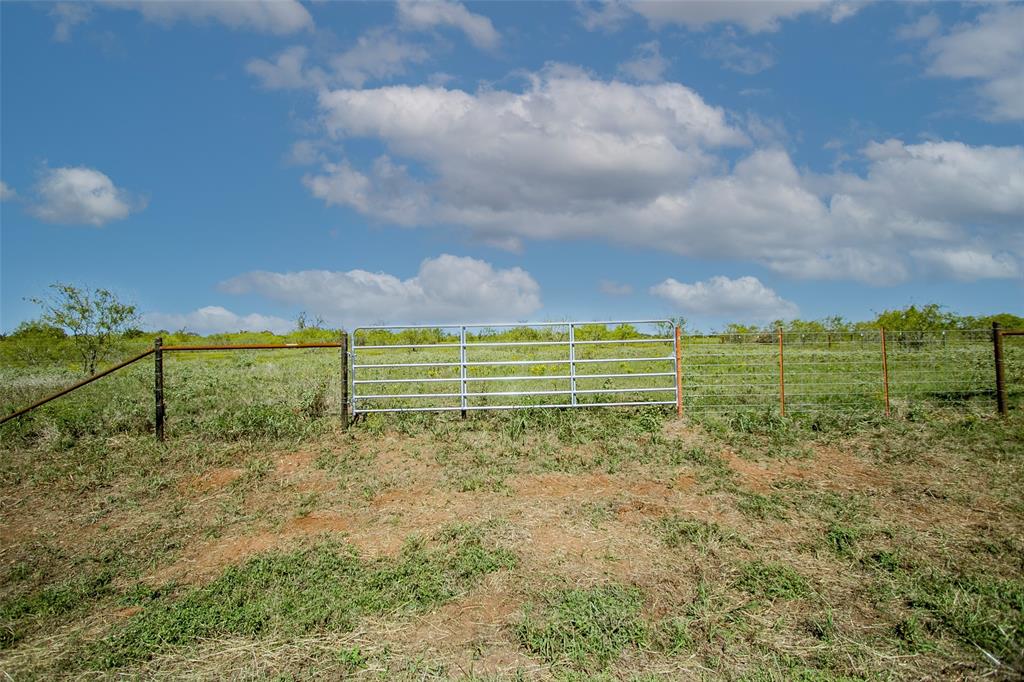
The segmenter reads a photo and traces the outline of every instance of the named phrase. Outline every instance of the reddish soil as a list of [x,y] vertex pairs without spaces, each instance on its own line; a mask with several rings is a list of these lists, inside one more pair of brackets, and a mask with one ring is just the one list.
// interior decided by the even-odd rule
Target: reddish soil
[[774,483],[786,480],[795,480],[805,482],[821,488],[833,490],[869,490],[891,486],[891,479],[875,467],[854,456],[829,447],[816,447],[812,458],[797,460],[773,460],[758,462],[747,460],[727,449],[721,452],[727,463],[738,475],[745,486],[756,492],[768,492]]
[[221,489],[235,481],[244,473],[243,469],[237,468],[216,468],[210,470],[199,476],[186,480],[178,487],[183,493],[190,488],[202,492],[209,492]]

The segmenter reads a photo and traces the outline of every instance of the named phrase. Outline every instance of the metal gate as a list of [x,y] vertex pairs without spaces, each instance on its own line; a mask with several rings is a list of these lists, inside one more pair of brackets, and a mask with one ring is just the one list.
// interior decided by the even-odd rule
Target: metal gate
[[679,334],[668,320],[615,321],[356,327],[350,354],[352,386],[352,414],[382,412],[496,410],[527,408],[663,405],[681,404]]

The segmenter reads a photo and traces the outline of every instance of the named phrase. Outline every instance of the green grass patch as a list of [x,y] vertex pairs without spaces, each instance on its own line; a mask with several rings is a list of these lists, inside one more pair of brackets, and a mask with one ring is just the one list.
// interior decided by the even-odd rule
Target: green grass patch
[[929,635],[949,634],[967,650],[1010,676],[1024,676],[1024,580],[1019,577],[1007,578],[967,571],[945,570],[898,550],[874,552],[863,560],[865,566],[876,571],[884,577],[884,593],[899,600],[911,613],[900,620],[894,628],[894,638],[901,648],[917,652],[930,648]]
[[737,507],[740,512],[749,517],[760,520],[767,520],[771,519],[784,520],[788,518],[785,501],[780,495],[772,493],[767,495],[739,490],[737,494]]
[[627,647],[644,645],[649,639],[648,627],[641,617],[642,595],[638,589],[613,584],[585,589],[569,589],[548,594],[539,612],[528,610],[522,620],[514,626],[514,634],[522,646],[531,653],[551,663],[566,662],[576,667],[591,670],[604,668],[616,660]]
[[807,580],[793,568],[784,564],[757,560],[744,564],[741,569],[741,574],[736,583],[737,587],[749,593],[772,600],[779,599],[794,599],[808,596],[811,591]]
[[655,527],[656,531],[663,544],[674,549],[692,545],[697,548],[700,552],[705,553],[711,548],[727,544],[743,544],[736,532],[722,528],[719,524],[703,520],[686,519],[676,515],[660,518]]
[[96,644],[87,661],[88,668],[110,669],[146,659],[169,647],[189,645],[204,639],[227,635],[254,637],[273,635],[293,636],[316,631],[351,631],[360,617],[423,610],[449,600],[468,589],[484,574],[516,566],[516,557],[507,550],[488,546],[477,529],[457,526],[441,534],[435,547],[417,539],[408,543],[396,559],[362,560],[350,546],[330,542],[288,552],[271,552],[253,558],[240,565],[229,568],[211,584],[190,590],[177,598],[159,598],[145,606],[143,612]]
[[34,620],[58,617],[83,609],[94,602],[112,593],[112,574],[107,570],[95,574],[74,577],[64,582],[47,586],[0,601],[0,649],[14,645],[26,635]]

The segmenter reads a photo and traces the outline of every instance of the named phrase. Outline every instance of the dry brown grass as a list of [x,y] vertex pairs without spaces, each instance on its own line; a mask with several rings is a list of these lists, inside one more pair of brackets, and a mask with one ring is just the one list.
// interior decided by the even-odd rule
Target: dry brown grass
[[[395,558],[410,537],[431,537],[454,524],[487,525],[490,540],[516,552],[518,567],[489,574],[474,589],[424,614],[366,617],[350,632],[316,632],[301,636],[248,638],[230,634],[153,654],[125,672],[146,677],[259,678],[277,675],[412,679],[487,676],[545,679],[580,671],[567,661],[546,661],[530,654],[516,639],[515,628],[526,613],[542,608],[542,595],[611,584],[636,587],[643,596],[642,617],[651,634],[645,645],[625,648],[604,673],[612,677],[788,679],[812,671],[826,677],[941,679],[1013,674],[1007,666],[995,666],[939,614],[910,600],[912,572],[881,571],[873,558],[889,552],[951,575],[982,575],[1019,583],[1024,566],[1024,502],[1007,480],[1021,480],[1021,444],[1002,442],[1021,432],[1018,426],[993,425],[981,443],[970,434],[949,438],[944,425],[883,424],[819,436],[807,431],[796,435],[810,456],[781,460],[760,446],[756,432],[748,444],[690,422],[668,421],[658,433],[624,431],[572,440],[545,429],[512,440],[486,421],[439,430],[358,428],[283,450],[239,447],[216,452],[165,454],[158,484],[150,471],[124,470],[112,485],[80,490],[69,479],[21,480],[4,486],[0,508],[0,562],[6,575],[29,571],[24,587],[8,584],[5,599],[55,581],[62,575],[111,569],[112,588],[66,613],[19,624],[25,636],[0,652],[0,669],[13,674],[118,674],[73,668],[77,652],[147,607],[124,604],[123,595],[138,586],[203,585],[251,556],[331,537],[353,544],[364,558]],[[773,600],[742,589],[742,575],[759,561],[793,568],[809,586],[801,596]],[[671,618],[685,624],[686,642],[676,650],[658,642]],[[710,533],[669,547],[664,538],[665,523],[676,523],[683,533]],[[964,448],[997,448],[996,456]]]

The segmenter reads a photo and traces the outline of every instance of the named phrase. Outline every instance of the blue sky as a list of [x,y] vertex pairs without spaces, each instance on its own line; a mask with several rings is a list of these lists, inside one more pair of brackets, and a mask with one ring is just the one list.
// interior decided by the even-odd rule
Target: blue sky
[[138,306],[148,327],[210,332],[252,328],[287,329],[301,310],[333,324],[687,317],[696,327],[838,314],[861,320],[882,309],[935,301],[964,313],[1024,312],[1024,4],[761,2],[719,3],[519,3],[163,2],[0,4],[0,181],[0,327],[7,332],[38,312],[27,300],[57,280],[111,289]]

